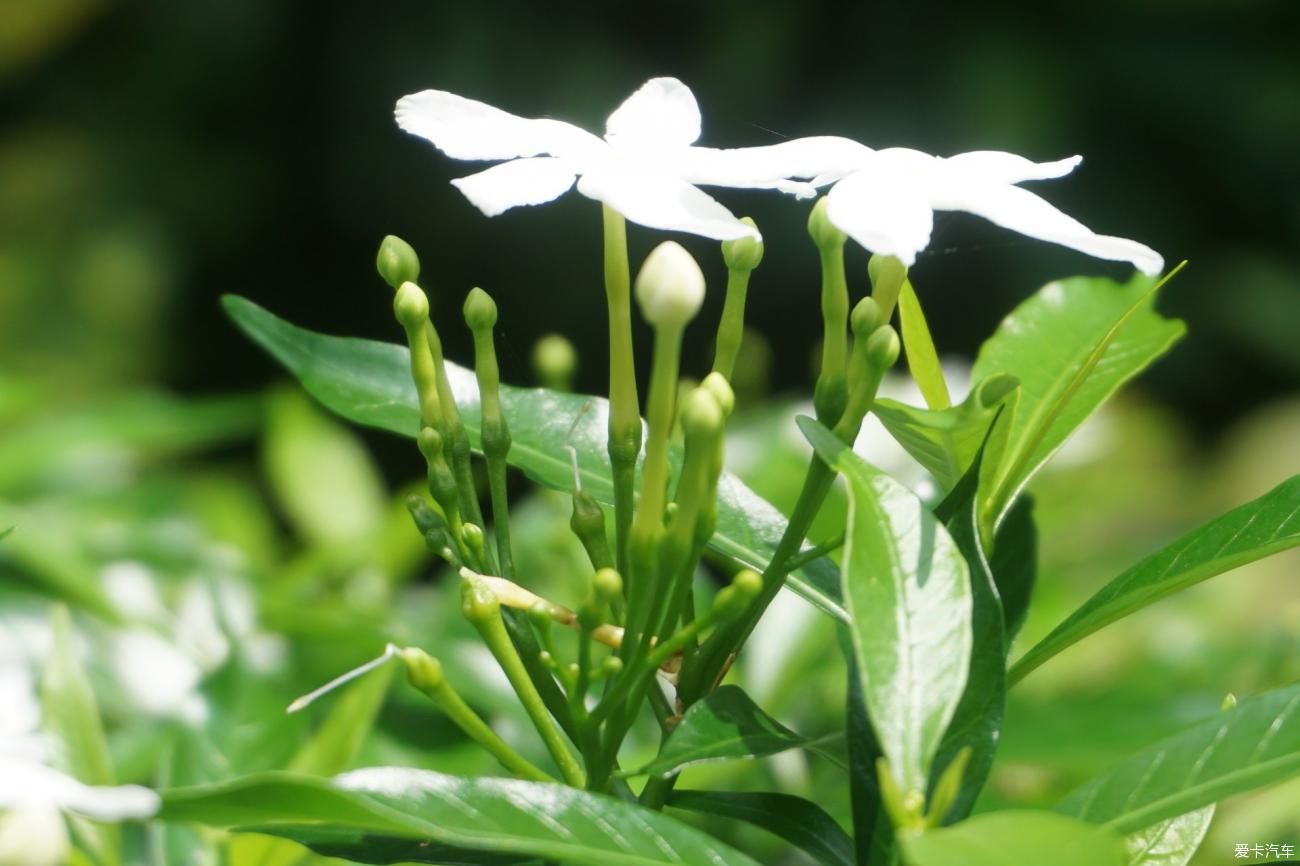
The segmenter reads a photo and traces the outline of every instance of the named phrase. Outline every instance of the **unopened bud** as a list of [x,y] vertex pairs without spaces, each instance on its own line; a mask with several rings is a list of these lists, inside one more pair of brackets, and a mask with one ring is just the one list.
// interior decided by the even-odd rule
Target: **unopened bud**
[[463,308],[463,312],[466,323],[471,330],[476,331],[489,330],[495,326],[498,315],[497,305],[488,293],[481,288],[475,287],[470,292],[467,297]]
[[487,621],[499,615],[500,601],[484,581],[476,576],[467,575],[463,574],[461,590],[462,594],[462,611],[467,620],[473,623],[479,623]]
[[485,538],[483,529],[476,524],[467,522],[461,526],[461,540],[480,562],[482,561],[485,549]]
[[571,390],[578,363],[578,356],[573,344],[562,335],[551,333],[538,340],[533,349],[532,360],[535,373],[542,386],[557,390]]
[[704,378],[700,386],[710,392],[716,399],[725,417],[730,417],[735,407],[735,393],[727,378],[718,372],[712,372]]
[[882,323],[881,309],[878,303],[871,297],[863,297],[855,306],[851,314],[850,320],[851,328],[856,339],[864,339],[873,333]]
[[427,459],[432,459],[442,453],[443,438],[434,427],[426,426],[420,430],[417,439],[417,444],[422,455]]
[[394,314],[398,322],[408,329],[419,327],[428,320],[429,310],[429,304],[428,299],[423,290],[413,282],[409,281],[400,284],[394,298]]
[[828,214],[827,197],[823,196],[814,204],[807,223],[808,232],[815,244],[821,249],[832,249],[844,246],[847,236],[831,223]]
[[413,687],[423,692],[428,692],[438,688],[444,681],[443,669],[439,661],[418,648],[407,648],[400,651],[400,656],[406,668],[408,680]]
[[688,441],[699,438],[716,436],[722,429],[725,417],[719,402],[710,390],[703,388],[696,388],[689,393],[683,402],[680,414],[682,429]]
[[419,259],[413,248],[402,239],[389,234],[382,241],[377,255],[376,266],[378,273],[393,290],[408,281],[413,282],[418,279],[420,268]]
[[900,353],[901,345],[897,332],[890,326],[886,325],[879,328],[868,338],[866,348],[867,358],[875,369],[887,369],[895,365]]
[[676,242],[666,241],[655,248],[646,259],[636,279],[635,292],[643,316],[653,327],[683,327],[698,313],[703,301],[705,290],[705,279],[698,265],[690,254]]
[[593,588],[598,597],[606,603],[612,603],[621,597],[623,590],[623,582],[619,573],[613,568],[598,569],[593,577]]
[[[761,236],[745,236],[734,240],[723,241],[721,245],[724,262],[729,269],[734,270],[752,271],[758,267],[763,257],[764,247]],[[751,217],[743,217],[740,221],[754,229],[757,235],[757,226]]]

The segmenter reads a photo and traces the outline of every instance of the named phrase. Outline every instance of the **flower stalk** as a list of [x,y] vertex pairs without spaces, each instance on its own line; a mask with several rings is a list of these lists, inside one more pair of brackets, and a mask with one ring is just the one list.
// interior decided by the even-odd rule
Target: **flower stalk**
[[628,549],[634,510],[636,463],[641,450],[642,428],[635,371],[631,324],[631,288],[624,217],[607,205],[602,207],[604,238],[604,276],[608,313],[609,349],[609,391],[608,452],[611,463],[615,511],[615,540],[617,569],[624,574],[629,574]]
[[511,446],[511,435],[501,405],[499,393],[499,370],[492,331],[497,320],[497,307],[490,295],[478,287],[470,292],[464,306],[464,318],[473,335],[475,351],[475,370],[480,396],[480,438],[486,462],[497,554],[502,575],[508,578],[514,578],[514,568],[510,537],[509,506],[507,492],[507,459]]

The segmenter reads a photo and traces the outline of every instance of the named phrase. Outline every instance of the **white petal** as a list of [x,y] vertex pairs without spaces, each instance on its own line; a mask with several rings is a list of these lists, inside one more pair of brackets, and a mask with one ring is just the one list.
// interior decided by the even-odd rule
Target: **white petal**
[[928,244],[933,224],[933,214],[928,202],[909,174],[892,171],[887,164],[876,164],[872,168],[856,172],[836,183],[828,193],[827,216],[833,224],[867,249],[876,253],[895,256],[909,266],[914,264],[916,256]]
[[817,185],[828,183],[862,167],[874,152],[870,148],[846,138],[831,136],[819,136],[796,139],[773,145],[736,149],[691,148],[674,155],[675,170],[689,183],[744,188],[774,188],[797,193],[805,192],[804,186],[788,183],[792,179],[817,179]]
[[396,106],[395,117],[403,130],[427,139],[449,156],[459,159],[476,160],[507,159],[545,154],[579,156],[606,147],[599,138],[569,123],[548,119],[530,119],[517,116],[483,103],[438,90],[427,90],[400,98]]
[[149,817],[156,813],[160,805],[159,797],[154,791],[138,786],[88,786],[57,770],[37,763],[0,758],[0,810],[23,806],[45,806],[73,812],[98,820],[111,821],[137,820]]
[[956,155],[942,160],[944,166],[961,172],[964,177],[974,181],[1014,184],[1028,181],[1058,178],[1068,174],[1082,162],[1082,156],[1074,156],[1053,162],[1037,163],[1016,154],[998,151],[976,151]]
[[949,190],[945,200],[934,202],[936,208],[948,210],[963,210],[982,216],[999,225],[1030,237],[1059,244],[1101,259],[1130,262],[1145,274],[1157,275],[1163,269],[1163,258],[1151,248],[1132,240],[1096,234],[1081,223],[1065,214],[1035,194],[1014,186],[994,184],[970,184]]
[[537,205],[554,200],[572,187],[575,180],[573,165],[570,161],[551,157],[536,157],[515,160],[497,165],[472,175],[451,181],[467,198],[487,216],[492,217],[516,206]]
[[606,138],[612,144],[621,147],[689,146],[699,138],[701,131],[701,117],[697,101],[689,88],[677,79],[665,77],[650,79],[620,105],[607,119]]
[[650,228],[681,231],[718,240],[730,240],[742,237],[758,237],[758,231],[743,223],[721,204],[695,187],[675,177],[657,174],[642,174],[613,170],[585,173],[576,186],[582,194],[607,204],[630,221]]
[[67,828],[62,815],[58,810],[44,805],[25,805],[0,814],[0,864],[7,866],[66,866],[71,852],[71,845]]

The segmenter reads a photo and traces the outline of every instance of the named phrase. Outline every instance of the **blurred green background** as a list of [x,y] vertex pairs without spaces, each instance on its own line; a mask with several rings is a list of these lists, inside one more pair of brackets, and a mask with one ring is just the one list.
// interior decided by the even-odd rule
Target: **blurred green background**
[[[1289,0],[1097,2],[1066,7],[1006,2],[609,5],[588,13],[542,4],[272,2],[268,0],[9,0],[0,4],[0,525],[21,528],[0,546],[0,628],[42,619],[51,599],[70,601],[92,646],[110,647],[96,676],[121,776],[158,785],[287,764],[318,717],[283,720],[278,711],[291,697],[371,655],[388,638],[412,641],[460,661],[466,694],[504,725],[521,721],[499,689],[473,675],[481,662],[434,572],[399,504],[421,467],[409,443],[344,427],[316,412],[220,314],[218,296],[236,291],[314,330],[397,339],[372,256],[383,234],[402,234],[420,251],[436,307],[452,317],[472,284],[498,297],[504,378],[528,383],[530,346],[548,330],[569,335],[581,352],[580,391],[600,391],[605,363],[597,207],[579,196],[485,220],[446,181],[473,171],[396,129],[391,106],[401,94],[436,86],[527,115],[555,115],[599,130],[607,114],[648,76],[676,75],[693,87],[704,112],[706,145],[757,145],[822,132],[942,153],[1001,148],[1042,160],[1083,153],[1076,175],[1036,189],[1095,230],[1142,240],[1188,268],[1165,293],[1164,309],[1187,320],[1191,335],[1096,421],[1035,485],[1044,539],[1040,588],[1023,647],[1134,559],[1300,469],[1300,5]],[[1226,691],[1246,694],[1300,678],[1300,564],[1293,554],[1229,575],[1096,636],[1017,689],[988,803],[1046,804],[1098,770],[1216,707]],[[726,190],[719,197],[765,229],[768,254],[751,287],[750,324],[768,339],[771,366],[750,365],[772,402],[737,416],[731,467],[781,508],[793,502],[804,453],[788,422],[808,388],[818,330],[816,253],[803,235],[806,202]],[[1124,276],[1127,270],[1003,232],[965,215],[941,215],[932,246],[912,272],[940,348],[960,365],[1014,305],[1050,279],[1079,273]],[[740,673],[761,703],[799,730],[832,728],[843,677],[830,633],[794,603]],[[209,714],[196,718],[179,692],[176,707],[136,707],[116,668],[123,621],[171,640],[177,622],[194,622],[193,586],[209,587],[222,611],[229,584],[250,595],[255,612],[199,617],[227,646],[186,652]],[[400,688],[384,709],[379,733],[341,763],[409,762],[463,772],[490,770],[437,716]],[[1223,809],[1199,863],[1225,862],[1234,842],[1300,842],[1294,783]],[[701,769],[695,784],[780,785],[844,812],[835,768],[794,754],[750,769]],[[575,574],[562,499],[521,495],[518,539],[533,550],[535,574]],[[722,295],[713,291],[687,349],[688,371],[703,372]],[[718,282],[722,264],[713,244],[682,238]],[[469,335],[452,326],[443,331],[452,358],[469,358]],[[146,614],[130,570],[158,585]],[[865,288],[865,253],[849,260],[858,293]],[[634,258],[659,239],[633,227]],[[167,841],[183,852],[213,844],[179,835]],[[557,598],[579,592],[557,580]]]

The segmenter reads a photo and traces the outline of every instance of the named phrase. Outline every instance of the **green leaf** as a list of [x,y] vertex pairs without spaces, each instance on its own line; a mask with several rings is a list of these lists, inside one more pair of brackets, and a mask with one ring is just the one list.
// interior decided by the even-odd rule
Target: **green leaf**
[[838,823],[819,806],[803,798],[779,793],[682,790],[673,792],[668,803],[672,806],[712,816],[719,816],[747,822],[773,834],[806,853],[823,866],[855,866],[853,843]]
[[672,731],[655,759],[644,767],[624,775],[661,775],[671,773],[696,764],[767,756],[794,748],[814,746],[825,741],[807,738],[787,728],[764,711],[738,686],[724,685],[690,706],[680,722]]
[[964,690],[971,654],[971,583],[967,564],[951,535],[915,495],[884,473],[870,466],[821,424],[802,416],[798,424],[821,458],[844,475],[850,496],[843,559],[843,589],[866,708],[883,752],[903,792],[925,792],[932,761]]
[[[1008,417],[1014,414],[1018,398],[1017,381],[1013,376],[999,374],[985,379],[957,406],[939,410],[917,408],[886,398],[877,399],[872,410],[892,436],[934,477],[944,491],[950,491],[969,469],[1001,407],[1006,403]],[[989,465],[997,467],[1003,441],[992,441],[989,448]],[[1011,430],[1011,423],[1005,422],[999,440],[1005,440],[1005,431]]]
[[[408,349],[394,344],[321,335],[294,326],[245,299],[229,295],[222,300],[228,314],[242,330],[296,376],[309,393],[329,409],[354,422],[413,437],[418,429],[418,401],[410,378]],[[604,504],[613,502],[612,482],[606,449],[608,404],[604,399],[534,388],[527,389],[501,385],[501,403],[510,422],[513,444],[507,460],[542,486],[571,492],[575,478],[566,443],[572,445],[578,453],[578,476],[585,490]],[[731,475],[724,472],[718,486],[718,524],[709,546],[720,554],[761,572],[766,566],[788,522],[779,511]],[[788,579],[793,590],[840,621],[848,622],[838,598],[838,572],[830,561],[822,557]],[[477,444],[479,433],[478,396],[474,372],[448,362],[448,374],[471,439]],[[670,454],[674,474],[680,470],[681,453],[676,447]]]
[[1136,832],[1155,823],[1206,807],[1228,797],[1281,780],[1300,772],[1300,684],[1252,697],[1142,751],[1084,785],[1056,807],[1057,811],[1124,833]]
[[339,547],[359,545],[372,536],[385,515],[388,498],[377,467],[356,434],[322,413],[294,387],[275,390],[268,401],[267,426],[262,455],[273,493],[298,533],[314,545]]
[[1097,827],[1048,812],[1028,811],[1004,811],[983,814],[950,827],[904,838],[905,861],[911,866],[1044,866],[1125,866],[1123,843],[1119,838]]
[[1007,512],[995,534],[993,548],[989,556],[989,563],[1002,604],[1008,650],[1021,628],[1027,615],[1038,571],[1038,535],[1033,513],[1034,505],[1033,496],[1021,495]]
[[[283,773],[260,774],[221,784],[166,792],[161,818],[277,834],[311,846],[328,842],[330,855],[361,862],[500,863],[508,855],[595,866],[657,866],[671,863],[704,866],[755,866],[753,860],[709,836],[670,817],[610,797],[558,785],[489,778],[467,779],[426,771],[401,768],[375,768],[348,773],[332,781]],[[425,859],[430,851],[442,859]]]
[[1203,809],[1163,821],[1136,833],[1129,834],[1125,840],[1127,855],[1126,866],[1186,866],[1202,843],[1215,813],[1215,806],[1210,806]]
[[1020,405],[1013,419],[1009,440],[992,488],[988,488],[990,517],[999,519],[1026,482],[1104,400],[1168,350],[1186,332],[1182,322],[1161,317],[1153,307],[1160,284],[1140,274],[1124,286],[1105,279],[1079,278],[1050,283],[1020,305],[1003,321],[994,335],[983,344],[971,372],[975,382],[1001,373],[1019,377],[1021,390]]
[[898,301],[901,337],[906,353],[908,368],[929,408],[939,410],[948,408],[952,403],[932,337],[918,298],[910,280],[904,279]]
[[[56,743],[55,757],[60,768],[79,781],[92,786],[114,785],[114,772],[97,702],[89,681],[76,656],[72,620],[66,607],[58,606],[53,611],[53,647],[43,673],[40,696],[44,730]],[[120,862],[120,831],[116,826],[74,818],[76,834],[91,849],[97,861],[108,866]]]
[[991,771],[1005,711],[1007,688],[1006,670],[1007,642],[1002,602],[981,543],[979,489],[983,450],[953,492],[935,509],[935,516],[945,524],[970,570],[972,650],[964,690],[936,755],[931,780],[931,793],[945,769],[965,749],[970,749],[970,757],[956,798],[941,818],[948,822],[967,818]]
[[1160,551],[1144,559],[1110,582],[1014,664],[1011,674],[1012,682],[1018,681],[1056,654],[1100,629],[1163,598],[1215,576],[1274,553],[1300,545],[1300,476],[1295,476],[1259,498],[1230,511],[1186,535]]
[[845,728],[849,765],[854,848],[859,866],[893,866],[896,862],[896,837],[881,794],[877,762],[883,756],[878,740],[867,715],[862,685],[851,637],[845,630],[838,630],[837,635],[847,662],[847,683]]

